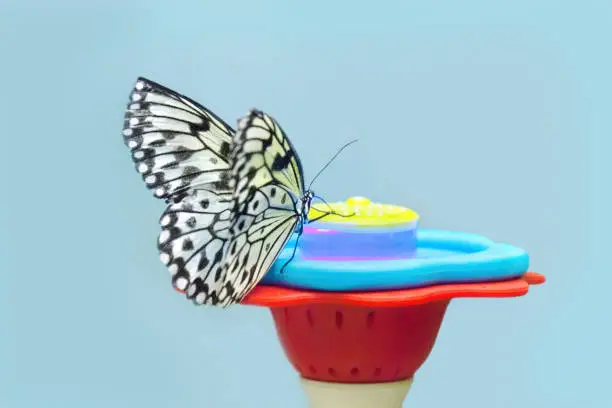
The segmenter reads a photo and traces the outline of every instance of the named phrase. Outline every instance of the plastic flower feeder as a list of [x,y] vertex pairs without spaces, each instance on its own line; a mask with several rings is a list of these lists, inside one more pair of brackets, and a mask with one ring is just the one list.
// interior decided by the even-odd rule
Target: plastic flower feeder
[[[353,198],[344,203],[332,203],[333,211],[355,215],[348,218],[331,216],[313,228],[305,228],[296,256],[281,274],[281,268],[291,254],[295,242],[290,242],[262,283],[246,297],[242,304],[270,307],[281,344],[289,361],[300,374],[302,383],[312,408],[399,408],[411,385],[414,374],[427,358],[433,347],[447,307],[451,299],[459,297],[510,297],[526,295],[529,285],[545,282],[542,275],[527,272],[528,256],[523,250],[504,244],[498,244],[477,235],[444,231],[417,231],[418,214],[406,208],[374,204],[363,198]],[[323,207],[314,207],[310,217],[316,217]]]

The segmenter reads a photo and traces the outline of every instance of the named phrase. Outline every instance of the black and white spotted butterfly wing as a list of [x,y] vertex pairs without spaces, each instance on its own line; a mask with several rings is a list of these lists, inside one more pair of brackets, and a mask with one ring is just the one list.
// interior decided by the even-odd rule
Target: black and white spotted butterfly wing
[[230,283],[222,293],[220,299],[221,305],[226,306],[241,301],[264,276],[277,258],[295,230],[300,218],[299,210],[304,186],[302,169],[299,158],[283,131],[274,119],[262,112],[254,110],[239,122],[232,152],[232,175],[235,181],[233,219],[230,231],[231,235],[224,264],[225,280]]
[[160,218],[162,230],[159,236],[158,246],[161,260],[168,268],[175,288],[185,292],[188,297],[200,304],[217,304],[220,291],[225,283],[222,279],[222,267],[230,237],[229,229],[231,220],[232,194],[215,192],[211,190],[197,189],[192,191],[178,203],[170,204]]
[[238,129],[232,149],[232,175],[236,182],[236,190],[243,193],[248,190],[247,184],[252,187],[262,186],[271,181],[275,181],[289,191],[296,197],[301,198],[304,194],[304,180],[303,171],[300,159],[290,140],[277,122],[270,116],[258,110],[252,110],[249,114],[238,121]]
[[[219,300],[222,306],[228,306],[234,303],[239,303],[266,274],[285,246],[293,233],[298,222],[295,206],[292,201],[289,193],[277,185],[269,184],[255,191],[250,199],[245,203],[245,207],[232,225],[231,229],[232,237],[228,244],[223,271],[223,278],[226,283],[220,294]],[[277,190],[275,198],[271,198],[273,190]],[[286,200],[281,199],[286,196]]]
[[125,116],[123,134],[126,145],[130,148],[137,171],[142,174],[143,180],[156,197],[164,199],[183,194],[190,188],[209,188],[218,191],[231,189],[227,184],[230,167],[229,158],[234,130],[212,112],[191,99],[145,78],[138,78],[131,93]]

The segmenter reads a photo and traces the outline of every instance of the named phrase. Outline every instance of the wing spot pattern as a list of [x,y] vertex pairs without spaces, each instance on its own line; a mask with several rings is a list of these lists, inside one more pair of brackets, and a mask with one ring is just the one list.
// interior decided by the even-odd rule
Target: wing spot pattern
[[167,265],[173,285],[195,303],[226,307],[240,301],[262,278],[279,255],[298,223],[304,195],[302,170],[299,158],[285,134],[275,120],[262,112],[253,110],[238,122],[238,133],[197,102],[144,78],[139,78],[134,86],[126,111],[123,133],[124,141],[131,151],[132,159],[145,184],[155,196],[166,200],[168,206],[160,218],[161,230],[157,240],[161,262]]

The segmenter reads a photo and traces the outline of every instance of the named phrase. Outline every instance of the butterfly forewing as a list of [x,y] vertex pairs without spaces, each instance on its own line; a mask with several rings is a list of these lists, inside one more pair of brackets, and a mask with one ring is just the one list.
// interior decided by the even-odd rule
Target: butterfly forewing
[[132,152],[132,158],[147,187],[159,198],[167,199],[178,193],[194,188],[211,188],[217,190],[229,190],[228,180],[229,158],[234,130],[209,110],[189,98],[145,78],[138,78],[131,93],[125,116],[123,133],[125,142]]
[[[236,136],[236,141],[233,146],[234,150],[238,149],[243,154],[233,154],[237,159],[247,161],[258,160],[256,167],[264,165],[272,178],[288,189],[297,197],[303,197],[304,190],[303,172],[300,159],[293,147],[291,142],[279,124],[270,116],[260,111],[252,110],[250,114],[240,120],[238,124],[239,129],[245,129]],[[256,182],[261,184],[270,181],[263,179]]]
[[241,301],[263,277],[268,271],[288,241],[299,221],[298,207],[303,193],[303,178],[299,158],[292,148],[285,134],[275,120],[262,112],[253,110],[239,122],[232,153],[232,174],[234,181],[232,224],[230,231],[231,235],[224,263],[225,280],[231,282],[230,291],[223,291],[220,300],[220,305],[225,306]]

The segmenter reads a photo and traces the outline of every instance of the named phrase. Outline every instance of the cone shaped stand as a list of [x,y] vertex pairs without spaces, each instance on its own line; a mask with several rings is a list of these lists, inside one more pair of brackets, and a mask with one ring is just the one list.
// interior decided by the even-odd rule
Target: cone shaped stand
[[399,408],[411,386],[414,374],[426,360],[434,344],[448,304],[455,297],[513,297],[525,295],[531,285],[544,283],[544,275],[528,272],[520,278],[504,281],[437,285],[412,289],[377,292],[342,293],[338,292],[320,292],[259,285],[244,299],[243,304],[270,307],[279,339],[288,359],[301,376],[301,382],[311,408]]
[[404,400],[412,384],[412,379],[394,382],[363,384],[357,383],[349,384],[315,381],[302,378],[300,381],[308,401],[309,407],[314,408],[401,408]]

